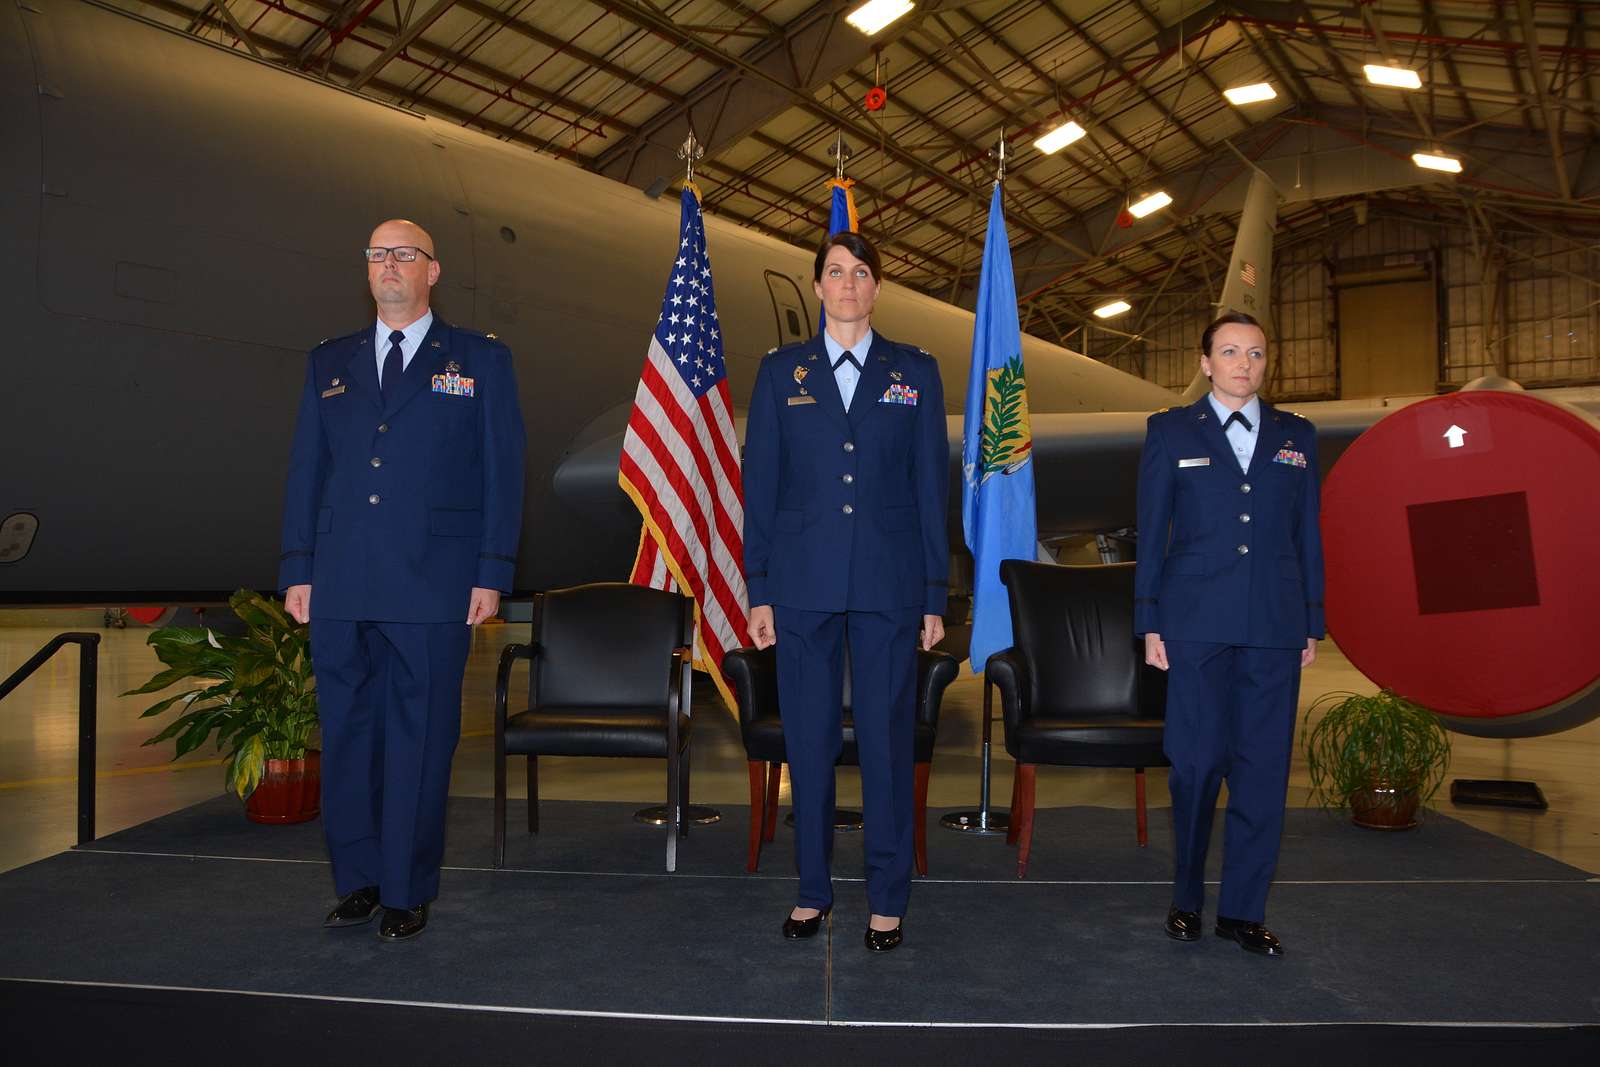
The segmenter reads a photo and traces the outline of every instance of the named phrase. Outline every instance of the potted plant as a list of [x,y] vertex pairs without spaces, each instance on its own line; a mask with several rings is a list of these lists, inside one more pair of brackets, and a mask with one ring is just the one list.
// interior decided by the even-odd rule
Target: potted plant
[[1304,747],[1310,777],[1312,798],[1328,808],[1350,807],[1355,824],[1372,829],[1407,829],[1416,826],[1419,807],[1433,797],[1443,780],[1451,749],[1449,737],[1432,713],[1387,689],[1373,695],[1334,691],[1317,699],[1306,713],[1309,724],[1320,710],[1324,712],[1306,732]]
[[320,753],[308,746],[319,719],[305,625],[296,624],[276,601],[242,588],[229,599],[230,608],[246,627],[242,636],[219,634],[206,627],[169,627],[155,630],[148,639],[165,668],[140,687],[124,695],[155,693],[184,681],[198,686],[162,699],[144,711],[141,717],[153,717],[175,707],[182,713],[145,745],[174,740],[174,760],[200,746],[214,731],[219,752],[227,751],[225,782],[246,804],[247,817],[261,823],[295,823],[315,818],[320,808]]

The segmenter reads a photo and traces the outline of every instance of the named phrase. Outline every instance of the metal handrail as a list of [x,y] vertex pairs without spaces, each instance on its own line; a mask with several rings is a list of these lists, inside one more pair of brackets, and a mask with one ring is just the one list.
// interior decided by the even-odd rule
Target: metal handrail
[[95,839],[95,793],[98,647],[101,635],[91,632],[67,632],[56,636],[0,685],[0,700],[8,695],[66,644],[78,644],[80,648],[79,703],[78,786],[78,844],[85,844]]

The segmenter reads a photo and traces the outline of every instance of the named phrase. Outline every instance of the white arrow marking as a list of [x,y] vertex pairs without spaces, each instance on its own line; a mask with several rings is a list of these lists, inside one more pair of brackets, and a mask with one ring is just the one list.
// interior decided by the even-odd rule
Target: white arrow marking
[[1464,443],[1464,439],[1468,432],[1457,425],[1452,424],[1441,436],[1449,439],[1449,447],[1453,449],[1463,447]]

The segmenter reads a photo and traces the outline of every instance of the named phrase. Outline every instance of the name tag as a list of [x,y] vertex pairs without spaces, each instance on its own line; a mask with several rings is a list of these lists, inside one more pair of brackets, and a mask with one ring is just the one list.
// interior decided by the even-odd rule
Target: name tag
[[342,394],[346,391],[346,387],[343,385],[321,391],[321,398],[327,398]]
[[1179,459],[1178,464],[1178,468],[1200,467],[1209,466],[1211,462],[1210,457],[1199,457],[1197,458],[1189,458]]
[[808,395],[792,396],[787,398],[787,406],[795,406],[809,404],[814,404],[817,402],[815,397]]

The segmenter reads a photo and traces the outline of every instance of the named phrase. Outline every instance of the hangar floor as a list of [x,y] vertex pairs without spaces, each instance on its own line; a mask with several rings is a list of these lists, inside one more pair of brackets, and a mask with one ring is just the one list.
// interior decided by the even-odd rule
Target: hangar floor
[[[77,668],[69,649],[0,704],[0,870],[11,869],[71,847],[75,840]],[[1600,721],[1559,735],[1510,742],[1455,736],[1451,777],[1528,779],[1539,782],[1551,804],[1546,812],[1457,806],[1442,798],[1439,809],[1463,822],[1591,873],[1600,868]],[[140,743],[158,728],[137,718],[150,699],[117,696],[147,679],[158,665],[140,628],[106,630],[101,644],[97,830],[103,836],[214,797],[221,791],[220,761],[206,747],[173,764],[168,745],[142,747]],[[476,632],[467,677],[462,741],[455,760],[452,794],[481,797],[492,795],[492,690],[499,649],[526,636],[526,625],[496,623]],[[976,806],[979,783],[981,680],[965,673],[945,695],[929,807]],[[746,766],[735,720],[722,708],[709,684],[697,687],[693,801],[712,806],[748,802]],[[541,762],[541,793],[549,799],[659,803],[665,778],[659,761],[547,759]],[[1131,808],[1134,796],[1129,772],[1049,768],[1039,776],[1039,807],[1078,805]],[[0,673],[8,673],[62,629],[97,627],[99,613],[31,611],[0,618]],[[1302,705],[1331,690],[1371,688],[1329,642],[1306,674],[1302,686]],[[999,804],[1009,793],[1011,763],[997,743],[993,779]],[[855,773],[846,767],[839,774],[839,804],[860,807]],[[1289,805],[1305,804],[1306,779],[1303,759],[1296,756]],[[1163,771],[1151,770],[1150,802],[1160,807],[1167,798]],[[521,767],[512,763],[511,795],[522,796]],[[937,851],[941,830],[931,829],[930,853]],[[523,666],[513,684],[526,685]]]

